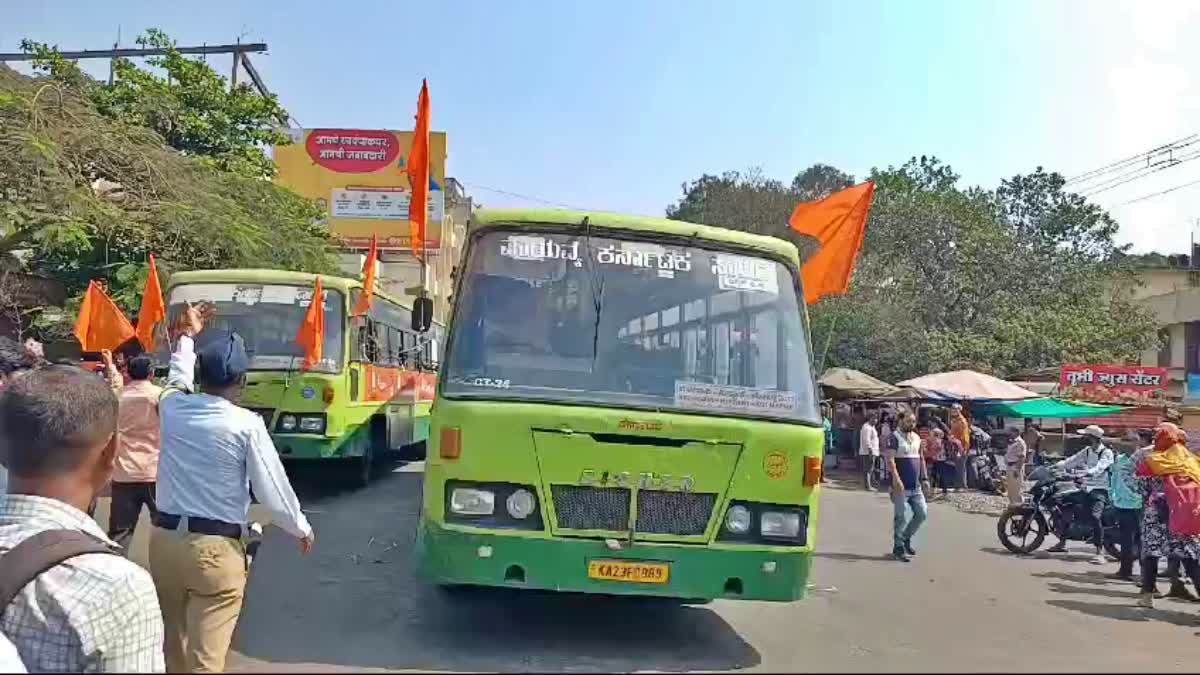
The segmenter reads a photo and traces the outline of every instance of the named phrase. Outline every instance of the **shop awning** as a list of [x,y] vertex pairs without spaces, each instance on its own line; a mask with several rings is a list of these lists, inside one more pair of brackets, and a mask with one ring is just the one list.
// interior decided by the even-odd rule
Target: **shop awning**
[[994,401],[1010,401],[1039,398],[1038,394],[1027,390],[994,376],[967,370],[956,371],[926,375],[897,383],[901,387],[910,387],[924,393],[925,398],[983,402]]
[[1126,407],[1072,402],[1055,398],[1039,398],[1015,402],[980,404],[972,405],[971,410],[974,415],[1026,418],[1071,419],[1092,418],[1108,416],[1124,411]]
[[898,391],[896,387],[865,373],[853,369],[837,367],[828,369],[818,381],[821,386],[853,396],[864,396],[885,395]]

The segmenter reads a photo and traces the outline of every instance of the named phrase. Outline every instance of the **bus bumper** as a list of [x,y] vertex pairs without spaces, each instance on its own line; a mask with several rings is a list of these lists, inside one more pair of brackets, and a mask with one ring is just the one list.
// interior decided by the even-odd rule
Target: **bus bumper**
[[[616,551],[608,549],[602,540],[558,538],[550,539],[448,530],[422,520],[418,537],[419,564],[422,575],[437,584],[496,586],[618,595],[641,595],[691,599],[721,598],[791,602],[804,597],[812,552],[707,547],[643,542]],[[597,559],[609,560],[667,562],[670,567],[667,583],[658,584],[600,580],[588,578],[588,562]]]
[[343,454],[337,438],[308,435],[273,434],[272,438],[282,460],[312,460],[348,456]]

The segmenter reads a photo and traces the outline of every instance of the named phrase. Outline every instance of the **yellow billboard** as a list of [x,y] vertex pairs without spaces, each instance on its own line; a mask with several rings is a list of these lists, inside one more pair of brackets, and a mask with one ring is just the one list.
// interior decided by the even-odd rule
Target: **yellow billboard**
[[[293,130],[293,144],[273,147],[273,157],[278,169],[275,182],[315,201],[323,210],[332,234],[350,248],[367,248],[373,234],[378,234],[380,249],[411,250],[409,211],[410,188],[405,170],[405,160],[411,146],[412,132],[406,131],[321,128]],[[430,168],[429,213],[425,246],[427,252],[434,253],[440,248],[444,207],[445,162],[448,151],[445,132],[430,132]]]

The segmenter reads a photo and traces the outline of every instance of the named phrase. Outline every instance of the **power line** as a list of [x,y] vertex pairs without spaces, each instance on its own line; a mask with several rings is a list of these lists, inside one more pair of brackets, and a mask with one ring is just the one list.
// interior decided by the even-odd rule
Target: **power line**
[[1200,184],[1200,178],[1171,188],[1136,198],[1122,203],[1121,206],[1127,205],[1157,197],[1184,188],[1195,185]]
[[1157,172],[1171,168],[1200,157],[1200,149],[1181,156],[1167,158],[1145,166],[1140,166],[1113,177],[1109,178],[1098,184],[1078,189],[1078,193],[1087,196],[1092,196],[1120,186]]
[[595,211],[596,209],[587,208],[563,203],[545,199],[539,197],[517,193],[497,188],[486,186],[480,184],[464,182],[463,184],[470,187],[521,199],[578,211]]
[[1119,171],[1143,164],[1148,165],[1152,163],[1151,158],[1155,155],[1168,154],[1200,142],[1200,135],[1192,134],[1163,145],[1158,146],[1138,154],[1080,174],[1067,179],[1066,184],[1070,185],[1076,183],[1087,182],[1112,172]]

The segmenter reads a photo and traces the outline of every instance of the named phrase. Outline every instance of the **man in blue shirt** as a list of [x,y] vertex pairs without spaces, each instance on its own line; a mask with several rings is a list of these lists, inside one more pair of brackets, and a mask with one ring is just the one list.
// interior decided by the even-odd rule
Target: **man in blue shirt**
[[1111,467],[1109,478],[1109,496],[1114,507],[1119,530],[1119,545],[1121,556],[1119,570],[1112,577],[1120,580],[1133,581],[1132,568],[1135,557],[1134,549],[1140,529],[1142,498],[1134,473],[1135,466],[1132,458],[1134,444],[1119,445],[1117,455]]

